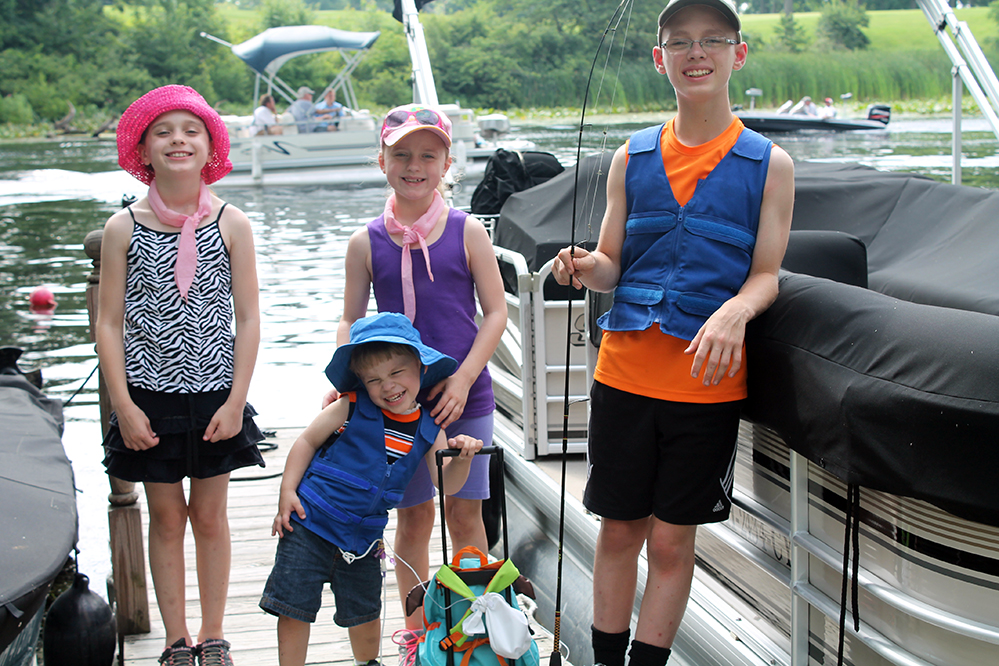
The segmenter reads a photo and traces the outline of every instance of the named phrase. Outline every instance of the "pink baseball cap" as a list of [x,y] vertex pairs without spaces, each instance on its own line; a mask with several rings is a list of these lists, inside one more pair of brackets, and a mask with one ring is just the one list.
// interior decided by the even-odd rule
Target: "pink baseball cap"
[[382,143],[388,146],[392,146],[406,136],[416,131],[423,130],[432,131],[439,136],[447,147],[451,147],[451,121],[443,112],[428,106],[417,104],[412,104],[395,107],[387,113],[383,122],[380,135]]
[[117,143],[120,167],[144,183],[149,184],[155,175],[151,166],[143,163],[138,150],[138,146],[150,124],[162,114],[176,110],[189,111],[202,119],[212,139],[212,154],[201,172],[204,183],[210,184],[220,179],[231,171],[232,164],[228,157],[230,144],[227,130],[220,116],[197,91],[190,87],[178,85],[167,85],[152,90],[133,102],[122,115],[117,127]]

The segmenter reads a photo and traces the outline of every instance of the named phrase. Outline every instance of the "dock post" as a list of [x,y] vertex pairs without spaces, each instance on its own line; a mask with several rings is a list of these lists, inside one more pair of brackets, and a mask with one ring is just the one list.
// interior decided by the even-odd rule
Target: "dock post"
[[[110,487],[108,518],[109,522],[113,585],[116,613],[117,629],[120,635],[150,633],[149,601],[144,558],[141,509],[134,483],[109,476]],[[103,230],[96,230],[87,234],[84,241],[84,250],[93,263],[93,272],[87,277],[86,299],[89,317],[91,342],[95,340],[100,274],[100,259]],[[103,374],[98,371],[98,385],[101,427],[102,435],[106,435],[111,408],[110,401]]]
[[262,147],[260,139],[252,138],[251,157],[251,176],[254,184],[261,184],[263,176],[262,157]]

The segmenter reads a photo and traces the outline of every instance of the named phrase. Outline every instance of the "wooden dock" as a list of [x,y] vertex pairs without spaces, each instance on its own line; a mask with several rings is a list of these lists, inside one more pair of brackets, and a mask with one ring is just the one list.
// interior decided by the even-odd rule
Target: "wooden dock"
[[[232,566],[225,623],[225,637],[232,645],[233,659],[238,666],[276,665],[278,661],[276,618],[260,610],[258,603],[273,562],[277,539],[269,534],[276,511],[281,479],[279,475],[292,444],[300,429],[278,430],[276,437],[266,440],[265,444],[276,443],[278,448],[263,453],[267,467],[238,470],[233,474],[229,489],[229,516],[232,544]],[[335,625],[332,619],[334,611],[333,595],[327,587],[324,591],[322,610],[312,629],[307,664],[312,665],[354,666],[346,630]],[[127,666],[155,666],[165,644],[165,632],[155,601],[146,557],[150,594],[151,633],[125,637],[124,662]],[[403,613],[396,585],[394,569],[390,564],[386,573],[383,595],[383,625],[382,660],[385,666],[396,666],[398,647],[390,640],[394,631],[404,628]],[[196,634],[200,621],[199,595],[194,567],[194,540],[189,529],[184,545],[187,568],[187,613],[189,630]],[[441,565],[439,523],[431,541],[431,573]],[[551,653],[551,636],[542,629],[535,633],[543,656]],[[395,512],[391,512],[385,538],[388,548],[394,543]],[[144,530],[148,519],[144,514]]]

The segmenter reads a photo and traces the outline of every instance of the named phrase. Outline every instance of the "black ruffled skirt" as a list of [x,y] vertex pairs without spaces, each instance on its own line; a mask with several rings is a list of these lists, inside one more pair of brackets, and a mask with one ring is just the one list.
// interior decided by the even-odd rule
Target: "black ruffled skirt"
[[145,412],[153,431],[159,436],[159,444],[151,449],[136,451],[127,448],[121,435],[115,413],[110,416],[110,428],[103,442],[105,453],[103,462],[108,474],[123,480],[137,482],[176,483],[187,477],[204,479],[227,473],[239,468],[265,464],[256,444],[265,438],[253,420],[257,412],[247,403],[244,409],[242,431],[232,438],[216,442],[205,442],[202,437],[214,414],[225,402],[229,395],[229,390],[194,393],[169,393],[146,390],[129,385],[131,399]]

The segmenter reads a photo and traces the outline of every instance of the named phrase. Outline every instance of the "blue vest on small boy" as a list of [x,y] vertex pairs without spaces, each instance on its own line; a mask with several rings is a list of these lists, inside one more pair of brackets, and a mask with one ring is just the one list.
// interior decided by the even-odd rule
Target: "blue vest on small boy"
[[440,430],[427,410],[421,410],[419,427],[410,452],[389,465],[386,454],[384,416],[364,390],[357,390],[354,410],[347,426],[331,445],[322,447],[315,455],[301,481],[297,491],[307,517],[303,521],[293,512],[291,518],[344,551],[359,554],[366,553],[371,543],[382,537],[388,518],[388,510],[397,506],[418,465],[424,464],[424,456],[431,447]]
[[732,149],[698,185],[692,198],[683,208],[677,203],[664,169],[660,138],[664,125],[642,129],[631,136],[628,149],[629,158],[625,175],[628,215],[621,259],[621,276],[615,290],[613,307],[597,321],[602,329],[614,331],[639,331],[659,322],[662,333],[691,341],[705,321],[727,300],[736,295],[748,276],[755,244],[772,143],[752,130],[744,129]]

